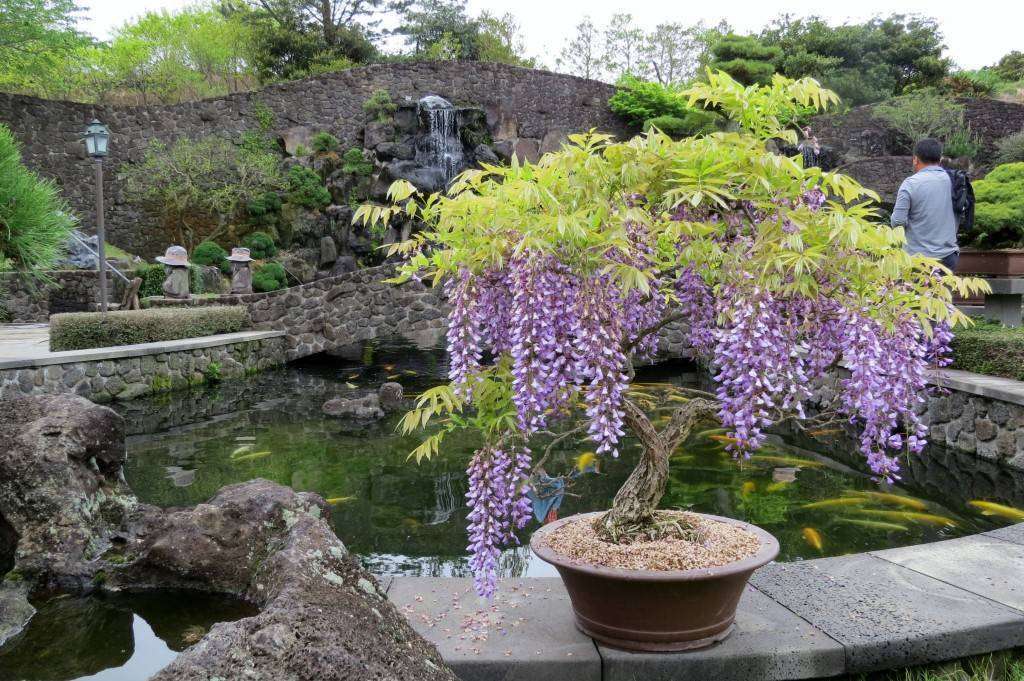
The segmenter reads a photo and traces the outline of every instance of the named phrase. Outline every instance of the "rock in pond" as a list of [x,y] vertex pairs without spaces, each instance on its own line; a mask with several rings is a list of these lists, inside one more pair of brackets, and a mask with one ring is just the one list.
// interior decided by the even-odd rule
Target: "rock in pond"
[[341,418],[349,418],[361,421],[377,420],[398,409],[403,401],[403,389],[400,383],[386,382],[376,392],[355,397],[340,397],[329,400],[322,405],[322,410],[326,415]]
[[[124,483],[121,466],[125,456],[123,420],[115,412],[73,395],[45,395],[0,402],[0,436],[9,445],[0,452],[0,529],[14,540],[6,555],[0,555],[0,566],[12,568],[4,581],[3,610],[27,621],[26,595],[52,587],[73,591],[180,588],[227,593],[249,599],[260,610],[256,616],[218,624],[152,679],[173,681],[245,678],[260,681],[291,679],[378,679],[455,681],[434,647],[417,635],[389,602],[375,580],[349,553],[328,525],[330,510],[321,497],[259,479],[222,488],[212,500],[192,508],[162,509],[139,502]],[[21,625],[2,630],[9,635]]]

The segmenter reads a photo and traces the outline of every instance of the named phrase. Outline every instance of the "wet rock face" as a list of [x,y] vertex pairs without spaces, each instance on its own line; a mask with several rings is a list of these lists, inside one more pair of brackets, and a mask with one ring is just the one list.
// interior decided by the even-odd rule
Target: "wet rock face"
[[0,452],[0,516],[16,532],[15,575],[0,583],[0,609],[4,614],[0,640],[16,633],[32,613],[27,597],[34,588],[57,585],[78,590],[176,587],[228,593],[244,597],[260,608],[256,616],[217,626],[153,678],[161,681],[221,678],[275,681],[282,679],[338,679],[455,680],[434,648],[417,635],[388,601],[375,580],[347,551],[328,525],[329,508],[321,498],[260,479],[223,488],[210,502],[186,509],[162,509],[139,503],[120,479],[124,452],[123,421],[115,412],[71,395],[57,395],[0,402],[0,434],[11,446]]
[[322,411],[327,415],[340,418],[347,418],[359,421],[371,421],[379,419],[401,407],[403,399],[403,389],[400,383],[393,382],[386,382],[379,388],[377,392],[357,397],[340,397],[329,400],[323,404]]

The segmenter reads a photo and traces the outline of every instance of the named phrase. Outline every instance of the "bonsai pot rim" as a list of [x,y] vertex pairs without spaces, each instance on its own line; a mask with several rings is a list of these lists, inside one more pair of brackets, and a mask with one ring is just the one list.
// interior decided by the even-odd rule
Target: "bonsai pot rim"
[[644,570],[606,567],[576,561],[556,552],[539,541],[565,524],[583,519],[594,519],[605,511],[571,515],[537,529],[530,539],[530,548],[540,559],[557,567],[563,567],[595,576],[650,582],[672,582],[705,580],[717,577],[752,571],[772,561],[779,554],[779,543],[775,537],[758,526],[740,520],[704,513],[693,513],[698,516],[744,529],[759,539],[761,546],[755,554],[724,565],[683,570]]

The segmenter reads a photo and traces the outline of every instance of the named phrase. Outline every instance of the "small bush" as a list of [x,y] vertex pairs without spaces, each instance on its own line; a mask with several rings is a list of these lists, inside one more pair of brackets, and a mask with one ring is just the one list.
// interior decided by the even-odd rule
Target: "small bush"
[[980,98],[992,96],[996,88],[992,79],[982,76],[978,76],[976,72],[958,72],[945,77],[940,85],[940,89],[949,96],[955,98]]
[[[158,263],[145,263],[136,267],[134,275],[143,279],[138,296],[141,298],[164,295],[162,286],[166,277],[163,265]],[[189,275],[190,293],[196,295],[203,293],[202,272],[194,263],[189,265]]]
[[272,237],[264,232],[257,231],[251,233],[244,238],[242,245],[250,249],[250,257],[261,260],[272,257],[277,254],[277,248]]
[[342,164],[341,168],[343,172],[363,177],[367,177],[371,175],[374,167],[372,162],[368,160],[362,149],[356,148],[350,148],[341,156]]
[[686,99],[677,88],[664,86],[655,82],[644,81],[626,74],[616,84],[616,92],[608,101],[610,109],[633,125],[640,126],[646,121],[655,118],[669,116],[682,119],[695,109],[687,106]]
[[668,116],[661,116],[650,119],[645,122],[643,127],[646,132],[654,127],[673,138],[677,139],[709,133],[715,131],[718,117],[714,113],[695,110],[687,113],[684,117]]
[[248,309],[244,306],[211,306],[188,308],[161,308],[137,311],[115,311],[104,314],[96,312],[57,314],[50,317],[50,350],[55,351],[72,350],[173,340],[236,332],[247,328],[250,324]]
[[996,143],[996,154],[995,159],[997,163],[1003,164],[1024,162],[1024,130],[1014,133],[1000,139]]
[[287,198],[289,203],[313,210],[322,208],[330,204],[331,198],[329,190],[324,186],[318,174],[312,170],[303,166],[294,166],[289,170],[288,181],[289,189]]
[[873,115],[904,136],[911,145],[922,138],[931,137],[945,140],[955,133],[966,127],[964,106],[929,90],[924,90],[894,98],[876,106]]
[[1024,246],[1024,162],[999,165],[984,178],[973,183],[976,200],[974,229],[965,236],[970,245],[985,248],[1010,248]]
[[336,137],[327,132],[319,132],[314,135],[311,141],[313,151],[320,153],[328,153],[337,150],[340,143]]
[[952,343],[953,355],[953,368],[976,373],[1019,380],[1024,380],[1024,328],[1007,328],[995,322],[981,322],[970,328],[957,329]]
[[193,263],[200,265],[220,267],[229,253],[217,243],[210,241],[204,241],[197,246],[193,252],[191,259]]
[[253,290],[260,292],[268,292],[278,290],[287,286],[287,273],[281,264],[274,262],[270,262],[257,267],[253,273],[252,280]]
[[968,124],[963,127],[949,133],[944,140],[944,155],[950,158],[967,158],[972,159],[976,157],[981,148],[981,144],[978,138],[974,134]]
[[374,91],[370,97],[363,104],[363,110],[370,118],[379,122],[387,122],[397,109],[397,105],[393,101],[387,90],[379,89]]

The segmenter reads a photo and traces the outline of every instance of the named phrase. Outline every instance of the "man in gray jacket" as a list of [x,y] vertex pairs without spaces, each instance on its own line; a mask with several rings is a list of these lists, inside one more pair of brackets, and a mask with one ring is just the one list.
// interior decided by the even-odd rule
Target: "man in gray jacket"
[[905,230],[907,242],[905,248],[909,254],[920,254],[934,258],[951,270],[955,268],[960,255],[957,241],[957,224],[952,203],[952,184],[949,176],[939,164],[942,156],[942,145],[938,140],[928,138],[917,141],[913,153],[913,166],[915,173],[904,180],[899,189],[891,218],[892,227],[902,226]]

